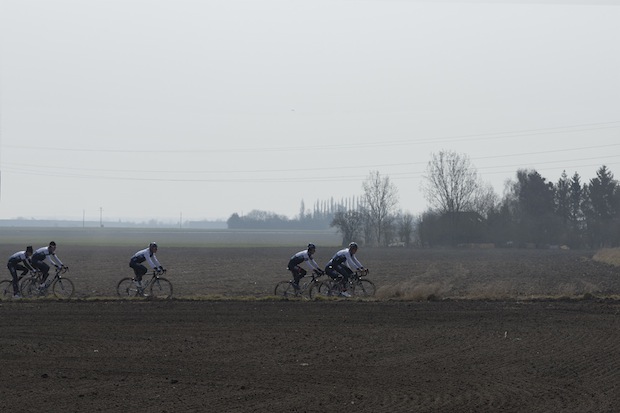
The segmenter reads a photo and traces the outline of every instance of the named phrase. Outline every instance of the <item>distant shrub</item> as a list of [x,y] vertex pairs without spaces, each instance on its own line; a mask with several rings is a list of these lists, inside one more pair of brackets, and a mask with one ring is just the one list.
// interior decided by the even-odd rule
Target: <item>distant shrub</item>
[[592,258],[596,261],[602,262],[616,266],[620,266],[620,248],[605,248],[598,251]]

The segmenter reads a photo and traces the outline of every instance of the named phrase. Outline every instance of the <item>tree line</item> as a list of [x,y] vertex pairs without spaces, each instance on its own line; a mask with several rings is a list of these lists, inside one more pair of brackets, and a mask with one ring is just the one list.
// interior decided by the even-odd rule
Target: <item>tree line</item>
[[564,171],[557,182],[549,181],[534,169],[517,169],[515,179],[508,181],[502,199],[495,193],[491,185],[482,181],[468,156],[450,151],[441,151],[432,155],[426,169],[421,188],[428,203],[428,209],[417,217],[398,208],[398,191],[388,176],[383,176],[377,171],[371,171],[362,184],[363,193],[359,196],[340,200],[317,201],[311,210],[307,210],[302,200],[299,216],[294,219],[263,211],[252,211],[244,217],[234,213],[227,222],[229,228],[249,228],[322,229],[334,227],[342,234],[343,246],[352,240],[373,246],[395,245],[429,247],[487,243],[507,247],[535,247],[566,246],[572,248],[589,248],[612,247],[620,245],[620,187],[612,172],[604,164],[596,172],[596,177],[584,183],[576,171],[570,178]]
[[584,183],[576,171],[570,178],[564,170],[557,182],[549,181],[534,169],[521,169],[517,171],[515,179],[508,182],[502,200],[498,198],[489,185],[484,184],[478,177],[476,170],[465,155],[444,151],[434,155],[428,165],[424,186],[425,195],[431,206],[420,218],[417,224],[417,241],[422,245],[457,245],[465,243],[492,243],[499,246],[530,246],[534,247],[565,246],[572,248],[589,248],[614,247],[620,245],[620,188],[611,171],[603,164],[596,172],[596,177]]
[[335,215],[339,211],[357,210],[361,209],[361,201],[359,197],[351,197],[338,200],[332,198],[325,200],[319,200],[314,203],[312,210],[307,210],[304,201],[301,201],[300,210],[298,217],[291,219],[284,215],[280,215],[272,212],[257,210],[252,210],[248,214],[241,216],[237,213],[233,213],[226,222],[229,229],[306,229],[310,230],[323,229],[329,229]]

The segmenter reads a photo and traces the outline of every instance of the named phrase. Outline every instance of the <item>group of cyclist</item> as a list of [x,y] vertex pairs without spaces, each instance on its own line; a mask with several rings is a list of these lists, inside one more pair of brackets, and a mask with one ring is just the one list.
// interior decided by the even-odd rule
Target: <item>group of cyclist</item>
[[11,255],[8,261],[7,266],[12,277],[13,291],[13,298],[21,298],[18,281],[19,279],[17,272],[20,271],[22,276],[26,275],[29,271],[39,271],[41,274],[41,284],[44,286],[49,275],[50,266],[44,261],[48,260],[57,269],[62,269],[67,268],[55,254],[56,248],[56,243],[52,240],[48,246],[39,248],[35,251],[32,246],[27,246],[24,251],[19,251]]
[[[19,287],[19,280],[18,271],[23,277],[30,271],[41,273],[41,287],[47,286],[46,282],[49,275],[50,267],[46,260],[58,270],[69,269],[62,262],[55,253],[57,247],[55,242],[51,241],[48,246],[39,248],[35,251],[32,246],[27,246],[25,250],[17,252],[11,255],[7,263],[7,267],[12,277],[13,293],[13,298],[17,299],[21,298]],[[165,270],[158,260],[156,254],[158,247],[155,242],[150,242],[149,247],[135,253],[130,260],[129,265],[133,270],[135,275],[134,282],[138,287],[142,287],[142,276],[148,272],[148,268],[142,264],[146,261],[152,269],[159,272],[165,272]]]
[[347,247],[336,252],[326,265],[323,271],[312,257],[316,251],[316,247],[313,243],[308,244],[307,249],[301,251],[293,255],[290,259],[287,267],[293,276],[292,286],[299,291],[299,282],[308,272],[299,265],[306,262],[311,269],[321,275],[326,274],[334,279],[342,276],[342,290],[340,295],[344,297],[351,297],[347,290],[349,277],[356,271],[360,271],[365,270],[363,266],[355,256],[358,249],[357,243],[351,242]]
[[[351,242],[348,247],[337,251],[327,264],[323,271],[313,258],[316,248],[313,243],[308,244],[307,248],[293,255],[290,259],[287,267],[293,276],[293,287],[299,290],[299,281],[308,273],[300,264],[306,262],[312,270],[321,275],[326,274],[334,279],[341,276],[343,288],[341,294],[345,297],[351,297],[347,290],[348,280],[353,271],[360,271],[365,269],[355,256],[358,249],[357,243]],[[50,266],[44,261],[48,260],[57,270],[68,269],[62,262],[55,253],[57,247],[55,242],[51,241],[48,246],[39,248],[35,251],[32,246],[27,246],[25,250],[16,252],[10,256],[7,266],[12,277],[14,298],[20,298],[18,270],[23,277],[30,271],[39,271],[41,275],[41,284],[44,285],[49,275]],[[151,242],[148,247],[137,252],[131,257],[129,265],[135,273],[134,282],[137,287],[142,287],[142,278],[149,270],[143,263],[147,263],[155,271],[162,273],[166,271],[157,259],[156,254],[158,247],[155,242]]]

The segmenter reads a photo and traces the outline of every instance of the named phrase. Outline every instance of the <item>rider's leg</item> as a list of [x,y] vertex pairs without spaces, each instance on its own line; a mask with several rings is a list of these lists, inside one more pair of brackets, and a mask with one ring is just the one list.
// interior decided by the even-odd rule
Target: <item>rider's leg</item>
[[41,271],[42,275],[42,285],[47,280],[49,273],[50,266],[45,263],[46,262],[41,261],[33,261],[32,263],[34,267],[40,271]]
[[342,275],[343,279],[342,280],[342,292],[346,292],[348,288],[349,278],[352,273],[353,275],[353,271],[351,269],[344,265],[340,265],[336,267],[336,269],[340,275]]
[[16,268],[10,264],[9,263],[8,268],[12,277],[12,283],[14,292],[14,296],[19,295],[18,277],[17,274]]
[[143,265],[136,262],[132,262],[130,265],[132,269],[133,268],[135,276],[135,281],[137,286],[141,287],[142,285],[141,283],[143,275],[147,273],[147,268]]
[[300,279],[304,277],[307,273],[304,269],[298,266],[293,266],[295,267],[289,268],[293,276],[293,281],[292,285],[296,290],[299,289],[299,283]]

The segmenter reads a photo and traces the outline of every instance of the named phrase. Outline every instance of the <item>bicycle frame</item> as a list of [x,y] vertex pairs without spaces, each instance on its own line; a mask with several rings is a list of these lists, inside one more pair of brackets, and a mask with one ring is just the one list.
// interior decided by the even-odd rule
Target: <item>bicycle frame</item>
[[143,292],[150,288],[151,286],[155,281],[160,279],[160,275],[162,275],[165,273],[165,269],[164,271],[158,271],[154,270],[150,279],[149,279],[144,283],[142,288]]
[[[40,286],[43,284],[43,273],[38,269],[34,271],[31,271],[19,281],[23,282],[30,281],[35,285]],[[47,286],[45,288],[49,287],[56,278],[61,278],[60,274],[65,272],[68,270],[63,268],[57,268],[55,274],[51,277],[48,275],[46,282]]]
[[47,280],[43,283],[43,274],[39,271],[33,272],[31,271],[28,277],[24,277],[20,286],[20,290],[25,297],[36,296],[46,296],[50,287],[55,297],[68,299],[74,294],[74,285],[71,280],[62,276],[62,275],[68,271],[68,267],[63,266],[61,267],[57,267],[54,276],[48,276]]
[[[310,276],[311,277],[308,281],[303,283],[303,286],[300,285],[300,290],[305,291],[315,283],[316,283],[321,276],[322,275],[313,270]],[[291,282],[295,281],[292,278]],[[306,277],[305,275],[302,279]]]

